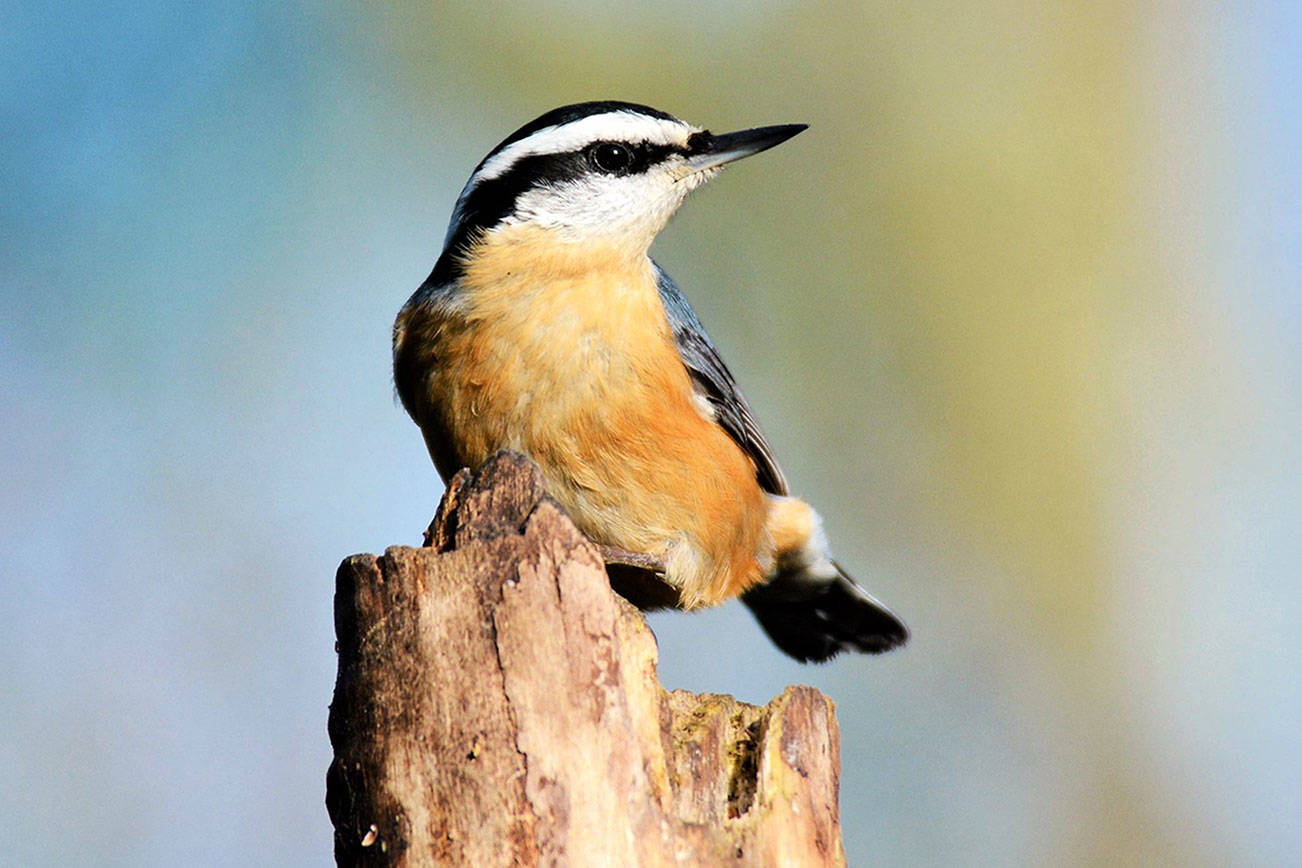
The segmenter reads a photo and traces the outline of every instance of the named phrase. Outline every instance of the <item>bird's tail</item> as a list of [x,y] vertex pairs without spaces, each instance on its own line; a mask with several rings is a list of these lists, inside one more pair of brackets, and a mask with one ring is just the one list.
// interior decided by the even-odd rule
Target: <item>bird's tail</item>
[[857,584],[835,562],[825,561],[799,570],[781,571],[765,584],[748,591],[741,597],[772,641],[785,653],[802,662],[823,662],[844,651],[878,654],[904,644],[909,636],[908,629],[900,619]]

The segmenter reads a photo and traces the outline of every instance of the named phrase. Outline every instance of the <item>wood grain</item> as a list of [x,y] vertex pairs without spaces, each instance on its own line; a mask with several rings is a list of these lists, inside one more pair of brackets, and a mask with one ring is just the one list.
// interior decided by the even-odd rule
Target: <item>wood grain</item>
[[602,558],[544,491],[538,470],[523,456],[504,453],[490,459],[473,478],[463,473],[453,480],[422,548],[392,547],[383,554],[348,557],[338,570],[335,608],[339,671],[328,724],[335,756],[327,776],[327,804],[334,827],[338,865],[601,866],[843,866],[838,818],[838,737],[832,701],[809,687],[792,687],[762,708],[726,696],[665,691],[656,679],[656,642],[638,611],[610,590]]

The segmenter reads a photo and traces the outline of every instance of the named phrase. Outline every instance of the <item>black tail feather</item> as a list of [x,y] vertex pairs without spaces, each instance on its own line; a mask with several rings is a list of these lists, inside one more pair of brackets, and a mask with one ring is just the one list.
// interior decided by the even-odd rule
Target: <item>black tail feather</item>
[[785,653],[802,662],[823,662],[844,651],[878,654],[902,645],[908,640],[909,632],[904,623],[887,608],[872,597],[837,567],[838,575],[830,580],[805,573],[777,576],[766,584],[748,591],[741,597],[772,641]]

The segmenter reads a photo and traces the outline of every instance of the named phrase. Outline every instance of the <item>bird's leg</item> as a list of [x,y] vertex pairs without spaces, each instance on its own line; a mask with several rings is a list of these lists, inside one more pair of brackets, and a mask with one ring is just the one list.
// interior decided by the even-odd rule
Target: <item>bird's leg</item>
[[647,570],[663,576],[666,568],[664,560],[654,556],[640,553],[605,545],[597,545],[599,552],[606,564],[615,564]]
[[681,607],[681,599],[677,588],[669,584],[666,579],[666,564],[663,558],[605,545],[597,545],[613,590],[642,611]]

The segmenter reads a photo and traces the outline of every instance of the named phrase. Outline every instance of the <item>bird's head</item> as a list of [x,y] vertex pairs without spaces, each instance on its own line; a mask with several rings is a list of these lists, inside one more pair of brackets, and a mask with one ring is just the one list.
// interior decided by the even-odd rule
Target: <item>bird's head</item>
[[491,151],[475,169],[457,201],[447,235],[445,255],[463,253],[475,240],[511,226],[543,230],[554,243],[608,246],[643,254],[688,194],[713,176],[724,164],[773,147],[806,128],[800,124],[765,127],[716,135],[649,107],[620,102],[589,102],[554,109],[519,129]]

